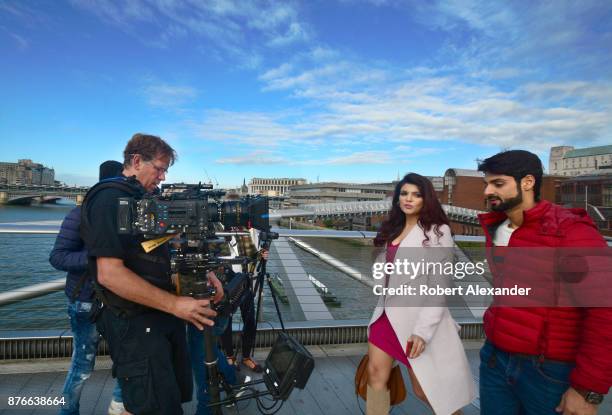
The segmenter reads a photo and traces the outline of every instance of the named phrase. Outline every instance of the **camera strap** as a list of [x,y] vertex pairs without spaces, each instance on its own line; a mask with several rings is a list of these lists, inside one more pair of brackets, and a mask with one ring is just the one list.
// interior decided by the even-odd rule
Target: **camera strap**
[[89,272],[85,271],[80,277],[70,295],[70,300],[75,301],[78,297],[82,289],[86,282],[89,278]]

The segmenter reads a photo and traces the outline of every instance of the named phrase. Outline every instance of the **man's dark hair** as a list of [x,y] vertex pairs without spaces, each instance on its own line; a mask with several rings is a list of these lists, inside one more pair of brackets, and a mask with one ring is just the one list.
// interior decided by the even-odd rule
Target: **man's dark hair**
[[535,201],[540,201],[540,190],[542,182],[543,170],[541,161],[538,156],[528,151],[522,150],[508,150],[496,154],[488,158],[478,162],[478,171],[486,173],[506,175],[514,178],[518,187],[522,178],[528,175],[532,175],[535,179],[534,192]]
[[177,155],[174,149],[158,136],[137,133],[132,136],[124,151],[124,167],[130,167],[132,158],[135,154],[139,154],[143,157],[144,161],[150,161],[160,157],[164,157],[169,159],[169,164],[173,165],[177,158]]

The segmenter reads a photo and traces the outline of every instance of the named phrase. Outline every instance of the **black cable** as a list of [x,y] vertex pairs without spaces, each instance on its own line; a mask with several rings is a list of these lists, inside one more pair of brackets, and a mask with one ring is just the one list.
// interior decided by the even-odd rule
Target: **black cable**
[[[285,401],[279,400],[275,400],[273,405],[269,407],[267,407],[261,403],[261,401],[258,396],[256,399],[257,406],[259,411],[264,415],[273,415],[277,413],[283,406]],[[274,408],[279,404],[278,408]]]
[[[274,399],[271,399],[267,397],[258,397],[256,398],[261,406],[261,407],[267,410],[271,410],[272,409],[277,405],[279,401]],[[271,406],[265,406],[262,402],[262,400],[270,401],[273,402]]]

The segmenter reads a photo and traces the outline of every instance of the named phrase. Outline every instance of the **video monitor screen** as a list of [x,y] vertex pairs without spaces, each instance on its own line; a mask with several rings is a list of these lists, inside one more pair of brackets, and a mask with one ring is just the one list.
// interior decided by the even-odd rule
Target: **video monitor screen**
[[295,353],[287,342],[277,342],[274,346],[272,350],[268,359],[271,368],[280,382],[284,379],[287,372],[290,367],[292,361]]

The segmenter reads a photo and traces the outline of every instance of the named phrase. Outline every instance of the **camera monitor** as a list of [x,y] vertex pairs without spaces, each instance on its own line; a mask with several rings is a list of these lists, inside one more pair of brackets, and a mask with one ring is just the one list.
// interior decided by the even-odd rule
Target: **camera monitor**
[[268,390],[275,399],[287,400],[294,386],[302,390],[305,386],[314,368],[314,360],[310,352],[293,337],[281,331],[266,360],[263,377]]

